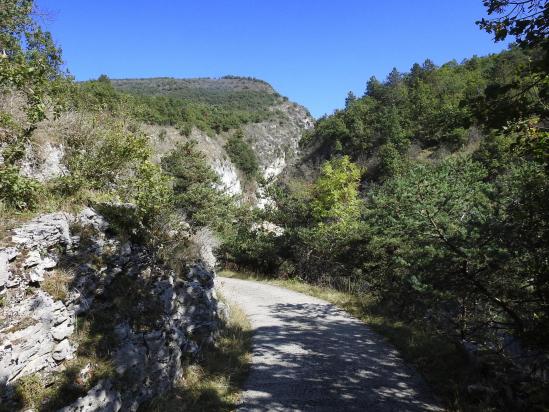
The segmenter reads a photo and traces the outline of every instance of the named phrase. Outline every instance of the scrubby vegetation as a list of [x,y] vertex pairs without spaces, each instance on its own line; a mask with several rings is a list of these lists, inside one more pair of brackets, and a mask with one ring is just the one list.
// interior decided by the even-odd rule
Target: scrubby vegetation
[[77,90],[74,96],[73,105],[86,110],[102,107],[127,113],[137,120],[152,124],[177,127],[183,135],[189,135],[194,126],[210,134],[224,132],[237,128],[246,123],[263,121],[277,114],[271,107],[280,99],[271,89],[263,90],[264,86],[259,90],[234,89],[219,89],[204,85],[199,81],[170,79],[112,80],[103,74],[97,80],[85,82],[77,85]]
[[30,179],[20,175],[19,170],[16,166],[4,164],[0,171],[0,199],[4,199],[6,206],[18,210],[22,210],[27,209],[31,210],[35,208],[39,200],[39,196],[41,189],[40,183],[32,179]]

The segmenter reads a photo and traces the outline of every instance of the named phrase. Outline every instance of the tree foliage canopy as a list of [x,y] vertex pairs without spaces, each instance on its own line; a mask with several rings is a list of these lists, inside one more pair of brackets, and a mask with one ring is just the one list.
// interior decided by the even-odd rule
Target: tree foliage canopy
[[529,47],[536,46],[547,41],[549,33],[549,3],[544,0],[484,0],[483,2],[490,16],[498,15],[490,19],[483,18],[476,23],[489,33],[493,33],[495,41],[501,41],[506,39],[508,35],[514,36],[518,43]]

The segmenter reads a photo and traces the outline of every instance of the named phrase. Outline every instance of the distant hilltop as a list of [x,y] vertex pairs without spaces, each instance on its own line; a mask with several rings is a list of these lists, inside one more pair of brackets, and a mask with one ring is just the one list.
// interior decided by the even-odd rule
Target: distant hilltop
[[148,95],[163,95],[175,97],[186,97],[187,94],[193,94],[200,90],[206,92],[238,92],[247,91],[277,94],[273,87],[268,83],[262,80],[250,77],[244,77],[228,75],[220,78],[184,78],[180,79],[167,77],[128,79],[111,79],[113,86],[118,90],[130,93],[136,93]]

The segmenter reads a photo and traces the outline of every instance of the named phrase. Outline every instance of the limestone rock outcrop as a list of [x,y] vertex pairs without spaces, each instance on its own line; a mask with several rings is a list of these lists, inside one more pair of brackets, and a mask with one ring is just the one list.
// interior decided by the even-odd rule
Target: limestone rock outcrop
[[21,378],[37,375],[45,382],[53,382],[67,370],[77,364],[81,356],[96,357],[109,366],[107,375],[98,373],[94,362],[87,363],[71,384],[77,386],[83,395],[78,399],[67,398],[64,411],[104,411],[136,410],[141,403],[168,389],[182,375],[185,360],[194,357],[202,346],[215,338],[218,325],[217,304],[213,294],[213,272],[200,262],[191,262],[177,272],[154,261],[149,250],[137,241],[122,239],[115,235],[108,221],[93,209],[87,208],[79,214],[57,213],[43,215],[14,230],[8,245],[0,249],[0,403],[16,406],[15,388]]

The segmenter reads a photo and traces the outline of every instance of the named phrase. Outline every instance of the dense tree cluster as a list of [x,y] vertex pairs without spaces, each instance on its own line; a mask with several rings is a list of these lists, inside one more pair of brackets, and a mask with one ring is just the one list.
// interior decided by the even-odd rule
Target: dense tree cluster
[[369,165],[368,176],[375,178],[389,176],[401,161],[401,157],[413,157],[422,150],[452,152],[474,141],[481,129],[501,128],[509,122],[533,116],[543,117],[547,116],[546,98],[548,91],[547,83],[539,82],[535,87],[531,86],[532,79],[540,78],[540,74],[528,69],[529,63],[543,57],[539,50],[531,51],[514,47],[506,52],[486,57],[474,57],[461,63],[449,62],[437,68],[429,59],[422,64],[415,64],[408,73],[399,73],[395,68],[383,83],[372,77],[368,82],[364,96],[357,98],[351,94],[347,97],[345,109],[336,111],[333,115],[320,118],[314,130],[302,141],[305,147],[316,151],[317,156],[328,158],[335,153],[351,155],[351,159]]
[[204,154],[195,149],[196,142],[181,143],[162,159],[162,169],[173,178],[173,189],[175,197],[175,207],[184,214],[186,220],[196,227],[208,226],[223,233],[230,220],[233,207],[231,198],[221,193],[217,188],[219,184],[219,177],[208,164]]
[[[515,27],[529,27],[516,20],[500,23],[515,26],[508,32],[525,40],[498,54],[435,66],[430,60],[414,65],[407,74],[393,70],[383,83],[371,77],[362,98],[349,93],[345,108],[318,120],[315,129],[303,138],[304,165],[313,168],[324,162],[314,179],[295,177],[271,189],[275,206],[240,224],[238,236],[225,244],[224,256],[231,264],[284,277],[291,276],[377,298],[378,305],[400,321],[427,327],[431,332],[459,345],[468,344],[497,355],[491,367],[506,365],[503,358],[524,366],[525,357],[537,354],[538,363],[549,350],[549,133],[547,129],[549,80],[543,64],[547,55],[541,44],[532,40],[532,35],[546,30],[547,12],[542,23],[534,22],[531,36]],[[279,231],[266,230],[259,222],[267,220],[281,227]],[[505,350],[510,342],[523,348],[512,355]],[[497,394],[485,404],[498,405]],[[487,29],[494,28],[486,21],[480,24]],[[495,2],[510,6],[515,2]],[[524,391],[515,385],[512,390]]]

